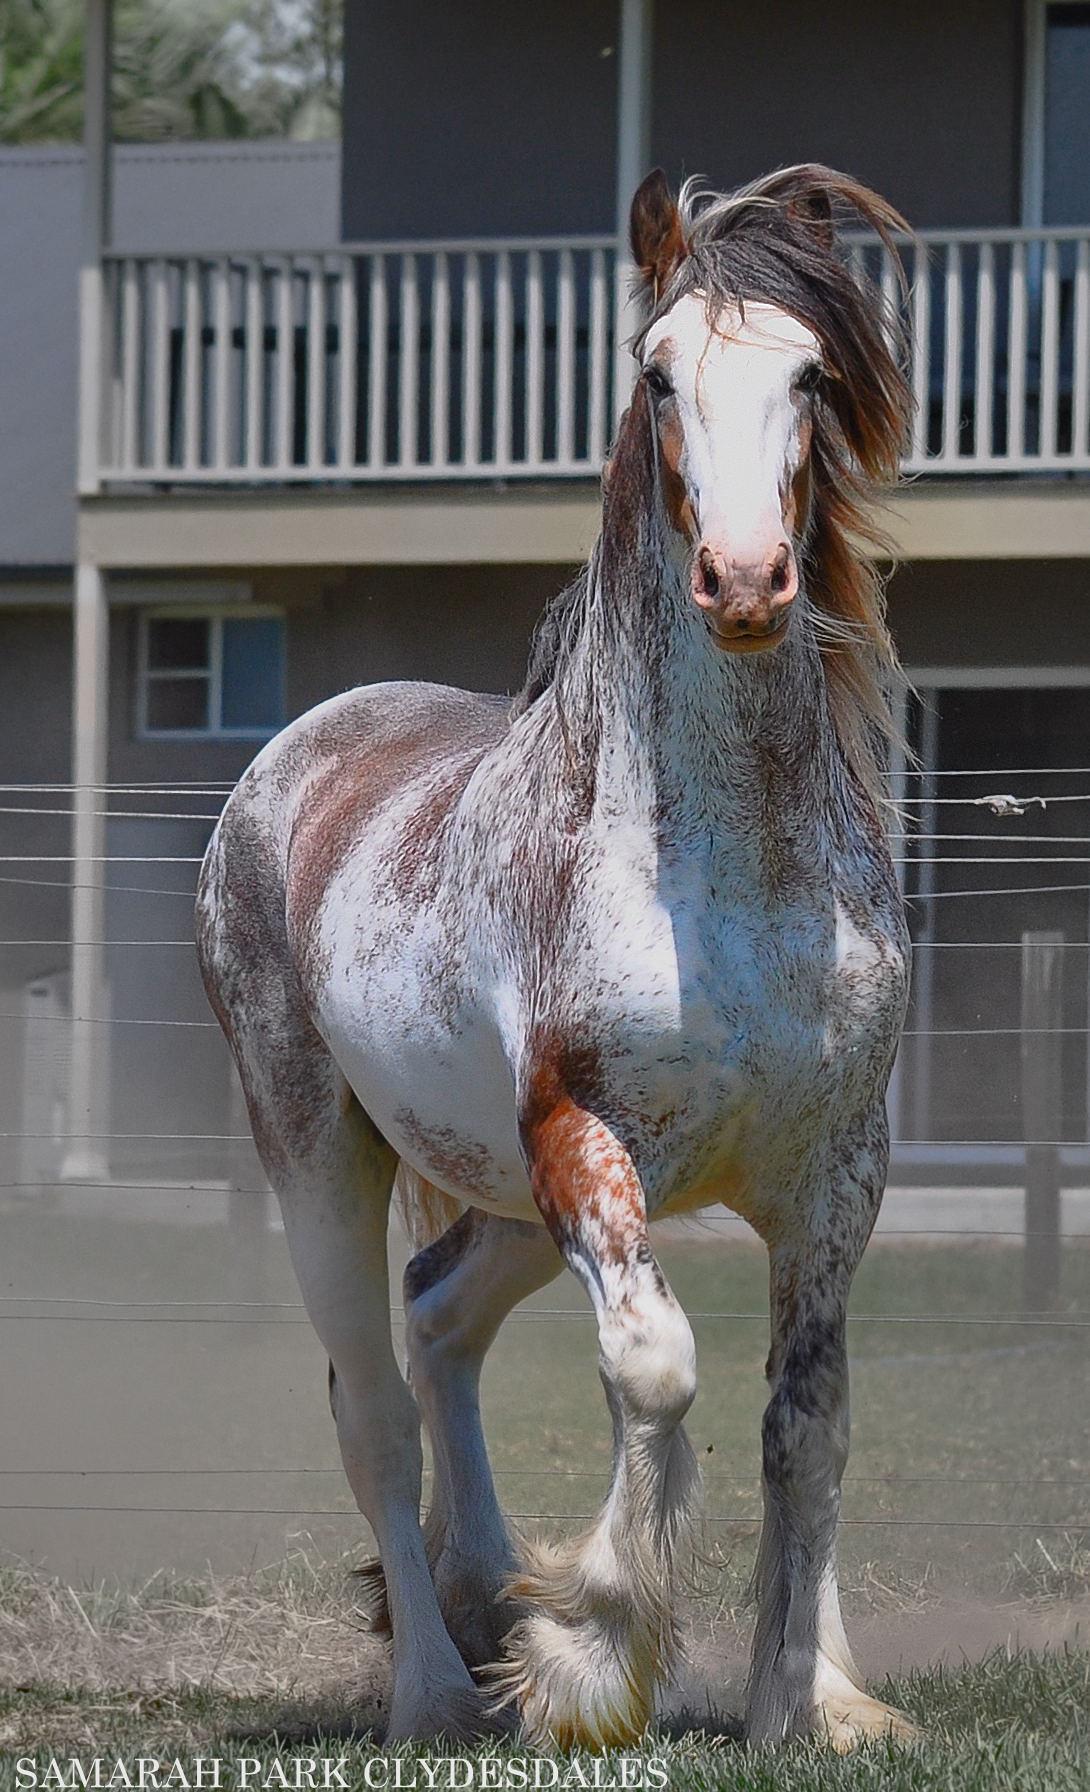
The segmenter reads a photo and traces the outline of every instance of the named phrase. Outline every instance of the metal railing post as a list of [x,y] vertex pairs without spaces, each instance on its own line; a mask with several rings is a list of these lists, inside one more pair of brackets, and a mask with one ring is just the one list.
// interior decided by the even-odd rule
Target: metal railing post
[[[92,1020],[106,1012],[104,965],[105,801],[108,731],[108,595],[103,569],[82,559],[78,548],[74,598],[73,685],[73,851],[70,947],[72,1019],[68,1125],[71,1142],[60,1172],[64,1178],[104,1179],[105,1095],[108,1088],[109,1044]],[[85,182],[80,282],[78,486],[81,497],[100,490],[103,447],[103,400],[106,378],[106,307],[102,259],[110,234],[110,92],[112,0],[88,0],[85,45]]]
[[616,172],[616,258],[614,300],[614,381],[613,402],[614,424],[618,421],[628,402],[634,379],[634,364],[628,342],[639,326],[639,313],[630,293],[633,273],[629,244],[629,210],[635,190],[648,170],[650,148],[651,56],[653,0],[620,0]]
[[1062,1121],[1062,1033],[1063,1000],[1062,977],[1064,935],[1057,931],[1025,931],[1022,935],[1021,1069],[1023,1133],[1025,1141],[1025,1242],[1023,1264],[1023,1304],[1027,1311],[1039,1311],[1052,1304],[1059,1292],[1061,1236],[1060,1227],[1061,1202],[1058,1143]]

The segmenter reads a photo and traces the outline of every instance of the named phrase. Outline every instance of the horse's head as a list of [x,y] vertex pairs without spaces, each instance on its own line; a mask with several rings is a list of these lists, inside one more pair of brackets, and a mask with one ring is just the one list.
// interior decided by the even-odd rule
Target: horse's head
[[880,301],[857,281],[838,250],[832,224],[832,205],[844,203],[885,234],[902,222],[877,196],[824,168],[784,170],[735,195],[711,198],[701,209],[687,187],[678,206],[660,170],[647,177],[634,198],[631,221],[632,249],[650,304],[650,319],[637,344],[642,381],[655,423],[664,499],[671,524],[690,547],[692,596],[718,646],[736,652],[772,648],[787,635],[814,507],[832,483],[893,473],[904,427],[907,394],[887,339]]

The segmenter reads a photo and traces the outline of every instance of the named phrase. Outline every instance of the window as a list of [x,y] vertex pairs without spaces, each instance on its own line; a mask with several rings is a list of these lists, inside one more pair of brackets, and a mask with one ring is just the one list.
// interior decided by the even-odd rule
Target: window
[[268,738],[284,721],[284,617],[267,612],[214,612],[172,609],[142,612],[139,627],[137,726],[140,735],[162,737]]

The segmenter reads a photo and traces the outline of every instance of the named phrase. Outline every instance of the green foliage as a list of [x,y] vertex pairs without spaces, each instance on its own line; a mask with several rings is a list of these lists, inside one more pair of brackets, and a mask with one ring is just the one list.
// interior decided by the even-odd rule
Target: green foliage
[[[339,130],[341,43],[341,0],[117,0],[113,52],[113,130],[118,141],[151,141],[264,136],[326,138]],[[83,0],[5,0],[0,9],[0,142],[10,144],[77,141],[83,125]]]

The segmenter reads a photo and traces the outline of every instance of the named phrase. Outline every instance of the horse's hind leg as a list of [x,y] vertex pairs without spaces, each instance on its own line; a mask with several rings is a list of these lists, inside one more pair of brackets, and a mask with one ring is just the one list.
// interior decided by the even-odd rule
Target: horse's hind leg
[[466,1663],[478,1668],[497,1659],[501,1642],[519,1613],[503,1592],[517,1566],[496,1495],[481,1423],[478,1388],[483,1361],[504,1319],[518,1302],[559,1275],[564,1263],[544,1226],[507,1220],[470,1208],[443,1236],[412,1259],[405,1272],[406,1342],[413,1388],[431,1440],[435,1477],[431,1512],[426,1530],[433,1575],[446,1624]]
[[394,1681],[388,1738],[474,1735],[485,1729],[482,1700],[445,1628],[430,1571],[419,1520],[422,1459],[418,1410],[396,1364],[391,1341],[386,1224],[397,1158],[359,1106],[316,1033],[305,1023],[275,1044],[271,1061],[259,1028],[251,1041],[234,1038],[258,1148],[279,1197],[291,1256],[307,1311],[332,1364],[331,1394],[342,1459],[356,1501],[375,1533],[385,1570],[392,1623]]
[[771,1350],[768,1367],[771,1398],[763,1420],[764,1519],[755,1577],[757,1615],[745,1726],[751,1741],[777,1740],[811,1732],[845,1749],[867,1735],[914,1735],[907,1718],[866,1694],[850,1655],[841,1620],[836,1571],[836,1542],[841,1480],[848,1454],[849,1422],[846,1317],[850,1284],[877,1214],[884,1182],[887,1152],[884,1114],[878,1114],[854,1140],[844,1140],[832,1153],[832,1166],[799,1209],[800,1219],[770,1245]]

